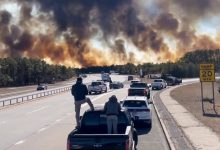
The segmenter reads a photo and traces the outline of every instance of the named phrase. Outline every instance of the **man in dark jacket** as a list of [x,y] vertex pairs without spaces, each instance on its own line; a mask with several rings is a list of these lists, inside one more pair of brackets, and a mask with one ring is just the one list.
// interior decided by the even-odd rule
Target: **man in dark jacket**
[[117,101],[117,99],[115,95],[112,95],[109,99],[109,101],[105,103],[104,110],[107,116],[107,120],[108,134],[111,134],[112,132],[112,126],[113,128],[113,134],[117,134],[117,128],[118,120],[118,116],[121,110],[121,106],[120,105]]
[[77,83],[73,85],[72,88],[71,92],[74,97],[75,101],[75,115],[77,126],[78,128],[80,124],[80,113],[81,105],[86,102],[87,102],[90,107],[91,110],[94,110],[94,107],[90,99],[91,98],[86,97],[87,94],[88,96],[88,91],[87,86],[82,83],[82,78],[80,77],[78,77],[76,82]]

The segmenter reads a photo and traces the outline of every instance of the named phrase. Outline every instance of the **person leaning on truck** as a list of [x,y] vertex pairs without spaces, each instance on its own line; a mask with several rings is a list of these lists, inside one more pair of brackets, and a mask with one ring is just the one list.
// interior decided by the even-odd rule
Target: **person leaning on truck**
[[113,128],[113,134],[117,134],[117,128],[118,120],[118,116],[121,110],[121,107],[117,100],[116,96],[114,95],[112,95],[109,99],[109,101],[105,103],[104,108],[104,110],[106,114],[107,118],[107,122],[108,134],[111,134],[112,132],[112,126]]
[[80,77],[78,77],[76,82],[77,83],[72,86],[71,92],[74,97],[75,101],[74,104],[75,102],[75,117],[77,125],[76,127],[79,127],[80,125],[80,113],[81,105],[86,102],[87,102],[90,107],[91,110],[94,110],[94,107],[90,99],[91,98],[86,97],[87,94],[88,96],[88,90],[86,85],[82,83],[82,78]]

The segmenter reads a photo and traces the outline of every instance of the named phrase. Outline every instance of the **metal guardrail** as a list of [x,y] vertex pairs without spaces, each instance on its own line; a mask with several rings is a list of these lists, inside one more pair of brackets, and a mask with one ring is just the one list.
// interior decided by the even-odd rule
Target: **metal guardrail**
[[53,95],[57,94],[71,90],[71,86],[67,87],[58,88],[49,90],[48,90],[41,92],[34,93],[30,94],[26,94],[21,96],[16,96],[8,98],[6,98],[2,100],[0,100],[0,107],[3,107],[16,104],[19,103],[25,102],[26,101],[30,101],[35,99],[44,97]]

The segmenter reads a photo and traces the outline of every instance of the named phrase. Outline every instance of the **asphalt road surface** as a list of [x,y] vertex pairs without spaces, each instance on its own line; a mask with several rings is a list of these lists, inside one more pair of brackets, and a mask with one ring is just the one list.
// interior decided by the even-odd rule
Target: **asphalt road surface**
[[[0,110],[0,133],[1,137],[0,144],[0,150],[38,150],[40,149],[45,150],[66,150],[66,141],[68,133],[73,130],[75,126],[74,111],[74,102],[73,98],[69,92],[57,95],[43,98],[35,101],[29,102],[19,105]],[[154,110],[153,108],[153,121],[151,130],[147,128],[142,128],[138,129],[139,136],[139,142],[137,148],[139,150],[165,150],[169,149],[168,145],[160,124]],[[127,93],[127,87],[122,89],[109,91],[106,93],[98,95],[93,95],[89,96],[92,100],[95,105],[103,105],[113,93],[121,100],[126,97]],[[112,76],[112,80],[125,81],[127,77],[123,76]],[[88,108],[87,104],[82,106],[81,114]],[[94,77],[92,78],[87,78],[85,82],[92,81]],[[154,95],[155,91],[150,94]]]

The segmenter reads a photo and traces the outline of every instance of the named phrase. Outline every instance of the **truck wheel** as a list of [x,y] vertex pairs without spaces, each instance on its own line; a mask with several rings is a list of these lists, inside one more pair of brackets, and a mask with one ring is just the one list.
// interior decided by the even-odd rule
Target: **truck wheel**
[[91,93],[93,92],[89,92],[89,95],[93,94]]

